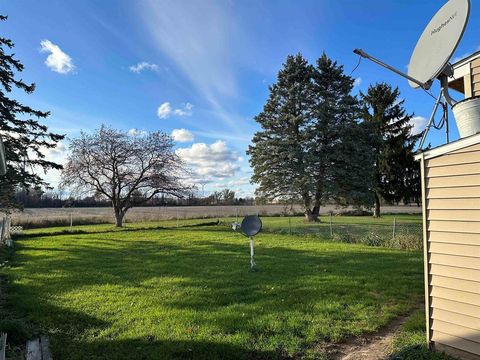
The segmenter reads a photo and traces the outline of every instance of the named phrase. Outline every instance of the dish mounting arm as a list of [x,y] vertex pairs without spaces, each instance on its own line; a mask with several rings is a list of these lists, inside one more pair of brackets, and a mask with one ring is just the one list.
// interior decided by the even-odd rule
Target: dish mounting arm
[[365,52],[361,49],[355,49],[353,52],[358,55],[371,61],[389,70],[394,72],[399,75],[405,78],[418,85],[422,88],[426,90],[428,90],[431,86],[432,82],[424,83],[393,67],[370,55]]

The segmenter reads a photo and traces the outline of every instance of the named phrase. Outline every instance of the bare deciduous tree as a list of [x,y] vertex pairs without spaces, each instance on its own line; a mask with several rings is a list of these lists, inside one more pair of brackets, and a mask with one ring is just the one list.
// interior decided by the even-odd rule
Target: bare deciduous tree
[[130,208],[146,202],[159,194],[167,194],[180,197],[185,196],[191,188],[181,180],[186,173],[184,165],[180,158],[175,154],[171,137],[159,131],[140,135],[130,135],[125,132],[103,126],[93,134],[89,134],[82,132],[80,137],[71,141],[69,149],[70,154],[62,172],[62,186],[67,186],[84,193],[97,194],[111,201],[115,216],[117,227],[121,227],[126,213]]

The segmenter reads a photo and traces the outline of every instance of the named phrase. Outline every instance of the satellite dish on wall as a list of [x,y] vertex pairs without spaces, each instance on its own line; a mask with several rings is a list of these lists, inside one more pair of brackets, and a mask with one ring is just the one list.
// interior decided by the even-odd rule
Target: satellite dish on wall
[[[425,88],[429,89],[433,81],[443,72],[458,46],[464,34],[470,13],[470,0],[449,0],[434,16],[428,24],[420,37],[412,54],[408,69],[408,75],[421,83],[425,84]],[[418,88],[421,86],[416,82],[409,80],[409,84],[414,88]]]
[[249,215],[251,216],[246,216],[243,220],[241,224],[241,230],[246,236],[251,237],[255,236],[256,235],[261,231],[262,227],[262,223],[260,218],[256,215]]
[[5,175],[7,171],[6,165],[6,161],[5,150],[3,142],[1,136],[0,137],[0,175]]
[[[429,121],[420,141],[419,149],[422,149],[430,128],[434,125],[434,120],[439,107],[443,109],[443,114],[440,127],[434,126],[439,129],[444,123],[446,131],[446,142],[449,143],[448,105],[454,107],[457,102],[451,98],[448,89],[448,77],[453,76],[453,67],[449,62],[464,34],[470,15],[470,0],[450,0],[434,15],[420,37],[412,54],[407,74],[389,65],[359,49],[355,49],[354,53],[394,72],[408,79],[410,85],[415,88],[429,89],[436,78],[440,80],[441,88]],[[467,113],[462,119],[456,118],[457,122],[467,122],[466,128],[473,129],[480,128],[480,119],[475,119]],[[454,113],[461,114],[465,112],[470,112],[470,103],[464,103],[464,105],[456,106]],[[473,120],[475,124],[470,124]]]

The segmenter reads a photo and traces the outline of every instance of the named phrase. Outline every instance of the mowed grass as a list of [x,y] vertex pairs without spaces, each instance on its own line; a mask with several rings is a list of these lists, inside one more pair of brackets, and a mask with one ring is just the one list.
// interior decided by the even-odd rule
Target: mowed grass
[[10,265],[2,270],[10,279],[8,303],[13,307],[17,316],[28,318],[40,332],[49,335],[54,359],[217,359],[326,358],[325,349],[329,343],[340,341],[346,337],[374,331],[399,315],[411,310],[423,294],[422,256],[420,252],[407,252],[349,244],[334,243],[312,238],[264,233],[257,236],[255,248],[259,272],[249,272],[249,252],[247,239],[223,226],[176,228],[157,228],[150,224],[140,224],[123,231],[115,231],[109,226],[81,227],[84,233],[58,234],[63,229],[31,231],[17,242],[17,250]]

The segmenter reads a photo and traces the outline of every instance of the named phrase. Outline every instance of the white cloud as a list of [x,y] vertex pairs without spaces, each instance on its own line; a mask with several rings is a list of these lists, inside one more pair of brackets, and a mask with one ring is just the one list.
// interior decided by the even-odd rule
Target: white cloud
[[190,142],[194,141],[194,137],[193,133],[186,129],[182,129],[184,128],[180,129],[174,129],[171,134],[171,135],[176,142]]
[[362,79],[363,78],[359,77],[355,79],[354,82],[354,87],[358,87],[360,86],[362,82]]
[[178,116],[191,116],[193,113],[192,108],[193,110],[193,105],[190,103],[186,103],[183,108],[181,108],[173,109],[170,103],[171,102],[164,102],[158,107],[157,112],[157,116],[162,119],[168,118],[169,117],[173,115]]
[[190,103],[186,103],[183,109],[176,109],[174,110],[174,114],[178,116],[191,116],[192,114],[193,105]]
[[420,116],[416,116],[411,119],[411,123],[413,126],[412,130],[412,134],[416,135],[417,134],[421,133],[425,128],[427,125],[428,120],[424,117]]
[[135,65],[130,66],[129,69],[132,72],[138,74],[142,72],[143,71],[148,70],[156,72],[160,71],[159,70],[159,68],[157,64],[156,64],[143,61],[141,62],[140,62]]
[[208,101],[212,108],[212,113],[229,127],[232,134],[241,134],[249,130],[237,112],[229,107],[229,99],[236,99],[238,95],[237,70],[236,66],[239,62],[238,52],[234,51],[234,47],[239,45],[244,48],[252,43],[247,38],[244,29],[238,22],[238,17],[234,9],[228,1],[183,1],[167,0],[160,2],[156,0],[144,0],[138,8],[144,25],[154,44],[161,54],[168,57],[191,83],[194,90]]
[[[236,95],[236,85],[232,68],[232,34],[237,34],[242,30],[237,28],[234,15],[226,4],[208,1],[194,2],[180,2],[173,0],[168,0],[161,2],[154,0],[142,1],[141,12],[144,22],[160,51],[170,57],[189,78],[199,91],[208,98],[214,98],[218,95]],[[208,21],[204,20],[208,13]]]
[[137,136],[142,137],[140,136],[144,136],[148,134],[147,132],[143,130],[139,130],[135,128],[133,128],[128,131],[128,135],[136,137]]
[[60,47],[54,44],[49,40],[44,40],[40,42],[41,47],[40,52],[48,52],[49,54],[45,62],[48,68],[55,72],[62,74],[67,74],[73,72],[75,68],[72,58],[60,49]]
[[157,112],[157,116],[160,118],[167,118],[171,115],[172,111],[172,110],[171,106],[169,102],[164,102],[158,107]]
[[250,184],[250,178],[248,177],[242,177],[239,179],[231,180],[229,181],[216,183],[212,184],[213,189],[214,188],[232,188],[246,185]]
[[[67,162],[68,148],[65,143],[66,142],[61,141],[57,143],[57,148],[48,148],[42,147],[41,150],[45,156],[45,160],[51,161],[63,165]],[[61,181],[61,170],[50,170],[45,173],[41,174],[42,178],[53,187],[57,187]],[[37,171],[40,175],[41,170]]]
[[226,178],[233,177],[240,168],[238,161],[239,158],[234,151],[230,150],[224,141],[219,140],[210,145],[203,143],[195,143],[190,147],[177,149],[176,152],[185,162],[189,166],[193,169],[196,177],[209,179],[214,178]]

